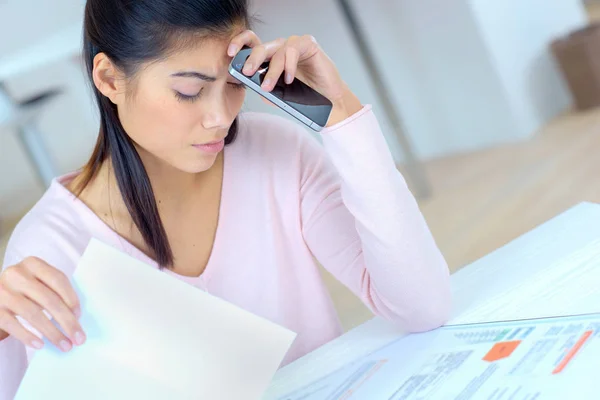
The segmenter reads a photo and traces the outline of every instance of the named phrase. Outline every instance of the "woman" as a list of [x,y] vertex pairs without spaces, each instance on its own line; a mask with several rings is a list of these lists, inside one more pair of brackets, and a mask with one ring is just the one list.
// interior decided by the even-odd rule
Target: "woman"
[[[68,280],[91,237],[96,237],[164,272],[297,332],[298,337],[285,362],[296,359],[341,334],[341,328],[314,258],[359,296],[372,311],[413,332],[438,328],[449,315],[449,271],[403,178],[396,169],[371,107],[363,106],[339,76],[337,69],[312,37],[292,37],[262,44],[250,29],[247,0],[154,0],[150,1],[88,0],[85,12],[85,59],[100,111],[101,127],[95,151],[83,170],[57,179],[15,230],[8,247],[0,282],[0,376],[5,399],[16,390],[32,351],[43,347],[42,336],[66,352],[85,343],[85,331],[79,324],[80,306]],[[330,99],[334,107],[320,146],[296,124],[272,116],[240,112],[245,95],[243,86],[227,73],[229,61],[245,44],[255,48],[243,71],[251,76],[264,61],[271,58],[271,66],[263,88],[271,90],[281,73],[289,83],[297,77]],[[66,336],[44,317],[42,309],[52,315]]]

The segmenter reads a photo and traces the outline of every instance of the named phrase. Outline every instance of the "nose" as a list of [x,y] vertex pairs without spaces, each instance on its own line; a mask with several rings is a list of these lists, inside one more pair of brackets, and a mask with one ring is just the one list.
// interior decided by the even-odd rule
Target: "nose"
[[203,128],[209,130],[226,129],[230,126],[232,119],[231,111],[227,99],[223,96],[219,96],[220,98],[214,100],[204,114],[202,122]]

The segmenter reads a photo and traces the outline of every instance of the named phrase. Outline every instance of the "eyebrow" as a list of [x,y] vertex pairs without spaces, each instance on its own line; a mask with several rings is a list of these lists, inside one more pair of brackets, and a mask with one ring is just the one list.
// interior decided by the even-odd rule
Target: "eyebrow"
[[182,72],[178,72],[171,75],[173,77],[179,77],[196,78],[204,81],[211,82],[215,82],[217,79],[214,77],[203,74],[198,72],[192,71],[180,71]]

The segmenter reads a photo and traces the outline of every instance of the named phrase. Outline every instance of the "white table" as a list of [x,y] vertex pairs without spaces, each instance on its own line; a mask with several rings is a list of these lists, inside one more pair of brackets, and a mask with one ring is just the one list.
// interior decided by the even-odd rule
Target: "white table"
[[[455,307],[454,316],[450,324],[477,322],[484,322],[600,312],[600,204],[582,203],[487,256],[454,274],[452,280]],[[381,347],[404,334],[380,318],[375,318],[279,371],[265,397],[269,400],[276,399],[304,386]]]

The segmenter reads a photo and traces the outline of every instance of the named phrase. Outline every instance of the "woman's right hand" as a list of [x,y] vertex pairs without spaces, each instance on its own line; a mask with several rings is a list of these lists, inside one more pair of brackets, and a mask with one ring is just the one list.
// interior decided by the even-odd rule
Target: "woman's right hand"
[[[17,320],[16,316],[20,317],[60,349],[65,352],[71,351],[73,345],[82,345],[86,339],[84,332],[78,321],[81,312],[78,297],[65,274],[38,258],[30,257],[18,264],[7,268],[0,275],[0,341],[10,335],[26,345],[40,350],[44,344],[42,340],[28,330]],[[50,314],[66,334],[66,336],[58,329],[46,315],[44,311]]]

